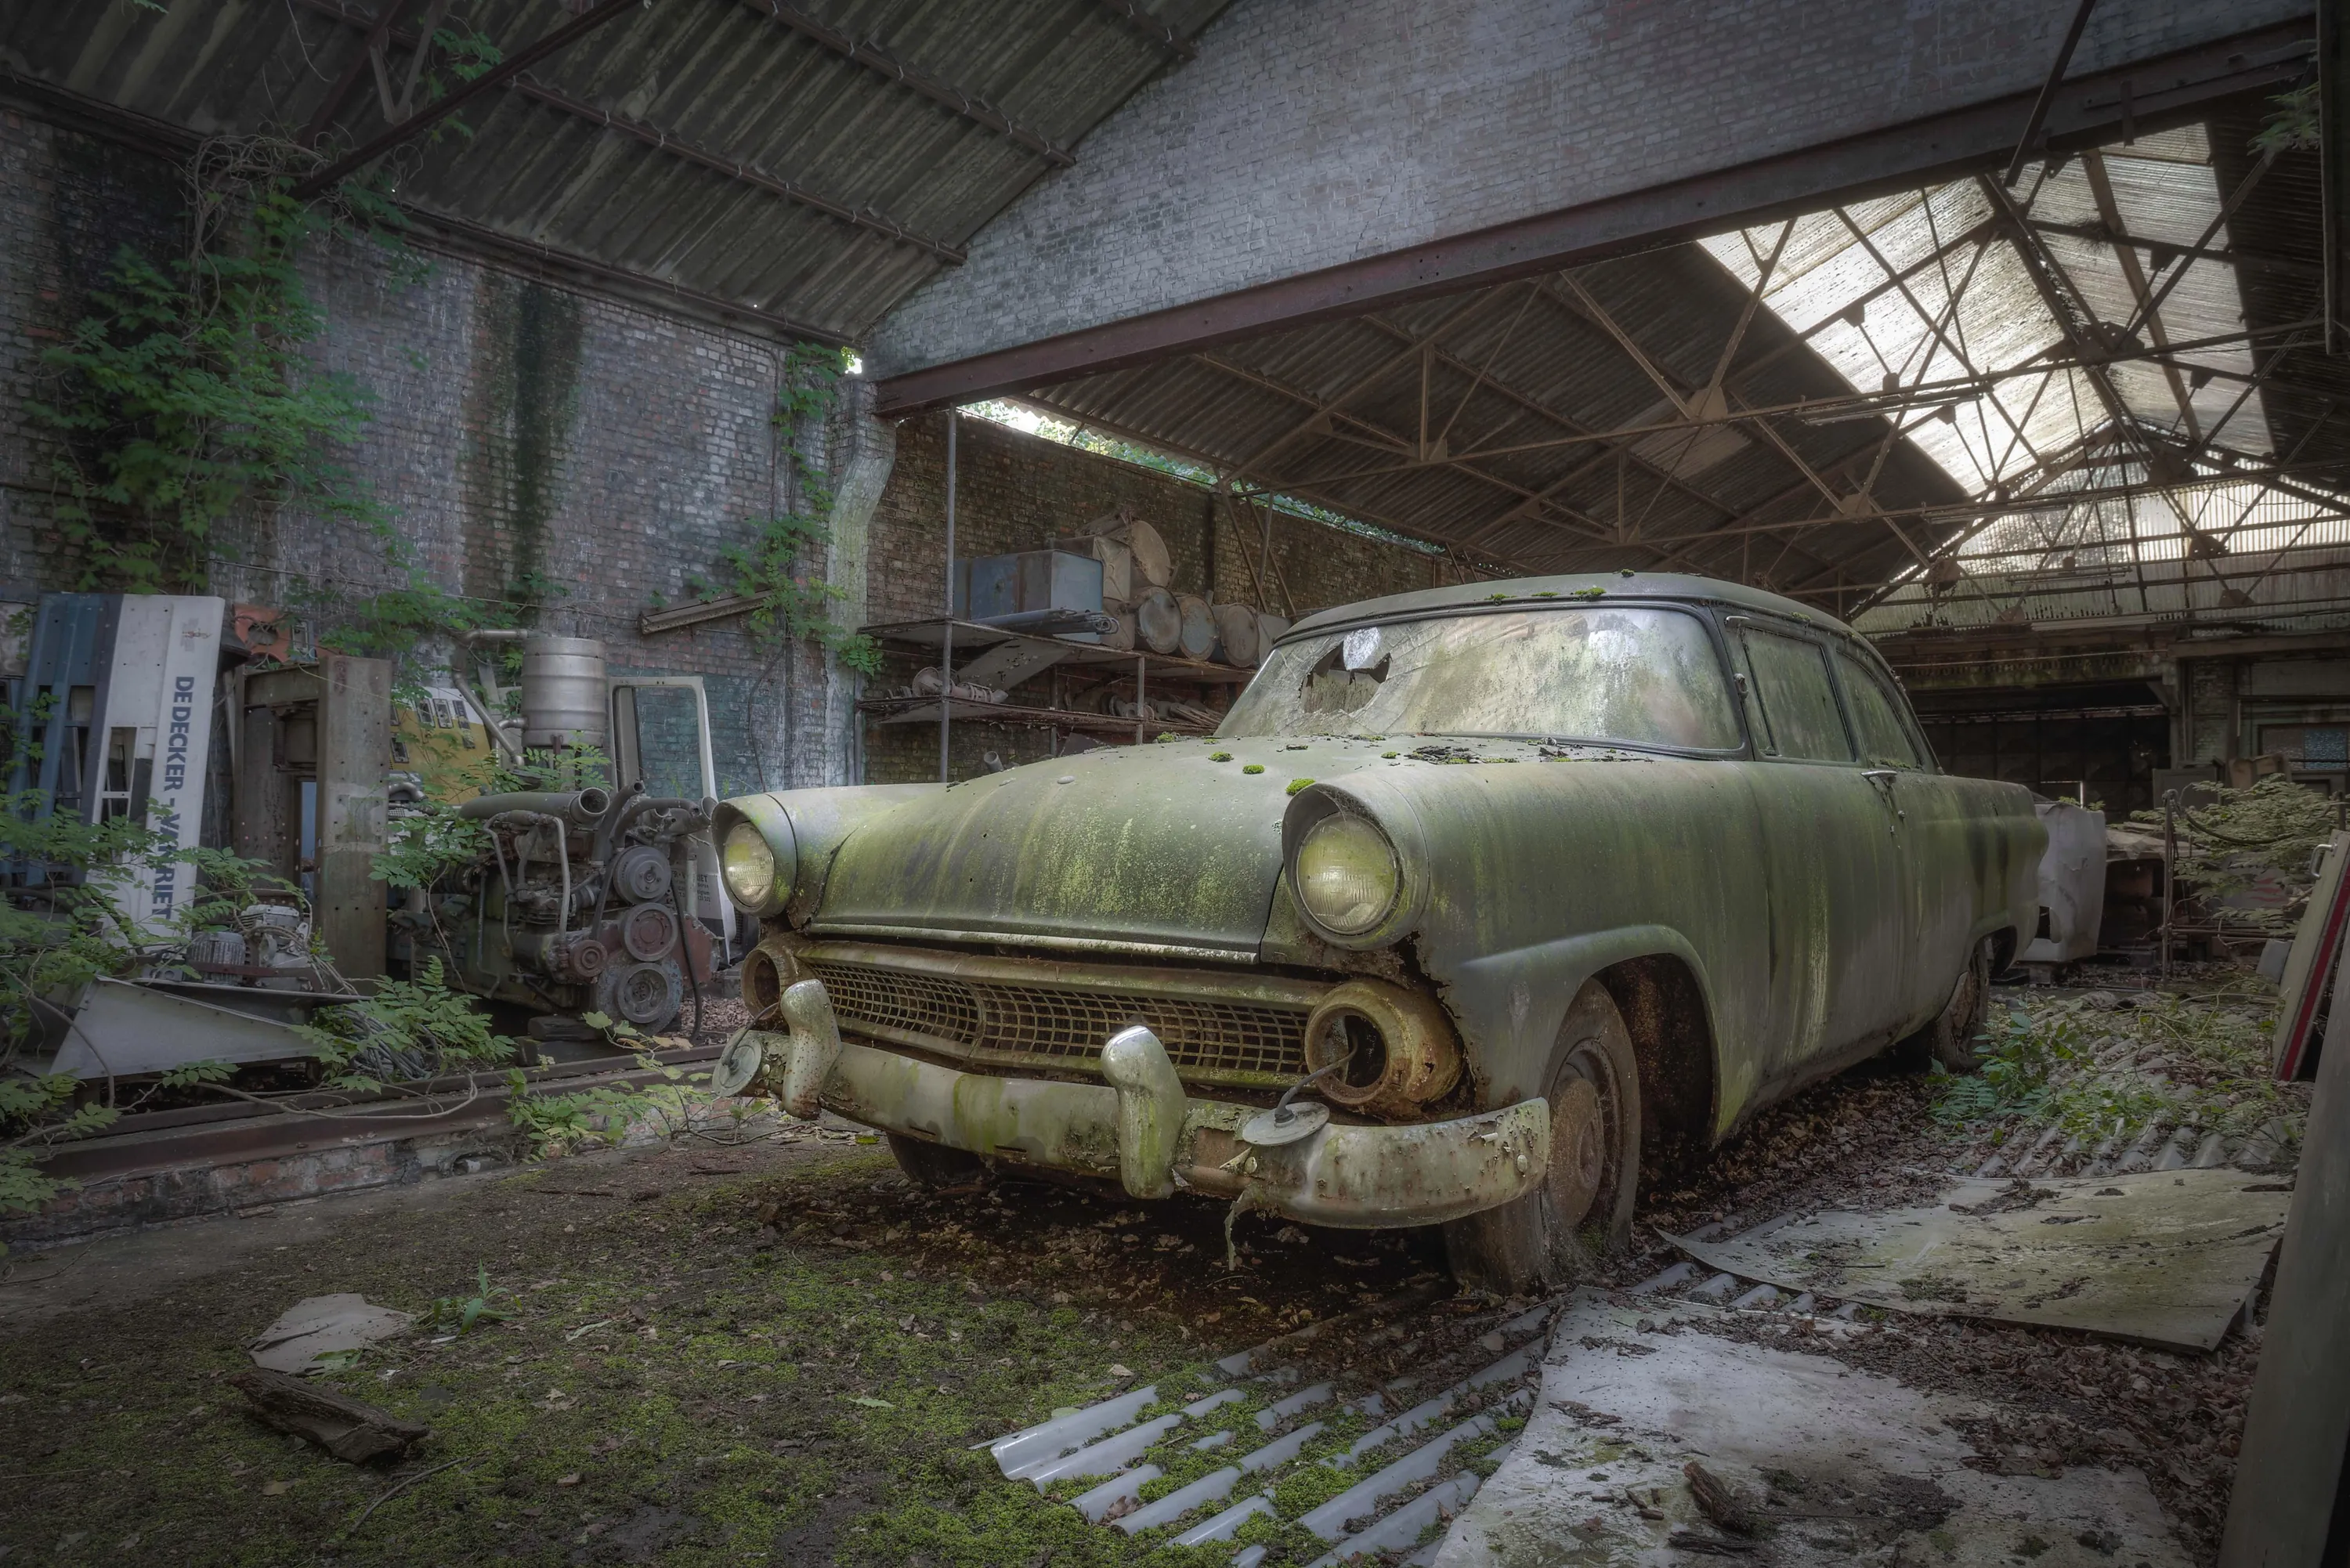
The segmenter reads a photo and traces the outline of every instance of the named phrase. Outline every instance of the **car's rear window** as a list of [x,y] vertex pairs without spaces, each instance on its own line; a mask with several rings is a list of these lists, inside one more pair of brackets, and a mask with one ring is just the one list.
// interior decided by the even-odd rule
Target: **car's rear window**
[[1301,639],[1276,649],[1217,732],[1222,736],[1341,734],[1523,735],[1694,750],[1731,750],[1741,743],[1727,685],[1708,629],[1695,615],[1662,607],[1575,606],[1410,618]]

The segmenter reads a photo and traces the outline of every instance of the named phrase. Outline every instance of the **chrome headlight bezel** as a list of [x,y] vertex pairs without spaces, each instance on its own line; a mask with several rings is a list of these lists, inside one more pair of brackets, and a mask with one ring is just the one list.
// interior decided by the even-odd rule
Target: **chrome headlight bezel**
[[[1291,900],[1306,928],[1319,939],[1336,947],[1363,950],[1389,945],[1405,935],[1414,923],[1423,890],[1413,868],[1421,859],[1412,853],[1414,821],[1390,822],[1386,813],[1370,809],[1365,802],[1327,785],[1314,785],[1294,797],[1283,823],[1284,872]],[[1308,843],[1335,818],[1345,818],[1344,833],[1370,835],[1384,852],[1393,875],[1388,896],[1376,916],[1361,922],[1348,921],[1345,929],[1332,925],[1311,907],[1301,861]]]
[[1301,910],[1316,929],[1346,940],[1357,940],[1384,924],[1402,895],[1402,867],[1393,845],[1371,819],[1357,813],[1341,810],[1323,814],[1302,832],[1290,866],[1293,889]]
[[[788,816],[771,797],[754,796],[722,803],[711,829],[717,845],[722,883],[730,900],[746,914],[764,919],[781,913],[790,898],[797,870],[795,841]],[[728,846],[743,842],[746,834],[765,850],[770,865],[764,890],[754,899],[738,885]]]

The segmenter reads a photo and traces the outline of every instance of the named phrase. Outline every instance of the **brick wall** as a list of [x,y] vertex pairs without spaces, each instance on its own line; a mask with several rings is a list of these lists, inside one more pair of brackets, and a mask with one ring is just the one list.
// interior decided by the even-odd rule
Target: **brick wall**
[[[970,557],[1035,548],[1123,505],[1158,530],[1169,545],[1178,593],[1202,593],[1212,558],[1215,598],[1283,610],[1293,601],[1299,614],[1381,595],[1423,589],[1437,583],[1435,556],[1284,514],[1274,516],[1270,605],[1259,595],[1250,565],[1263,562],[1263,535],[1253,531],[1246,543],[1204,488],[1139,465],[1041,439],[980,418],[963,417],[957,438],[957,556]],[[873,519],[869,619],[879,623],[937,615],[944,596],[945,414],[910,419],[899,427],[897,462]],[[938,777],[938,742],[935,726],[869,724],[866,732],[867,777],[875,783]],[[951,727],[951,771],[958,778],[980,772],[988,750],[1008,763],[1048,755],[1049,732],[976,723]],[[923,660],[899,651],[874,686],[883,690],[904,684]]]
[[[746,521],[788,504],[788,474],[773,422],[782,347],[563,290],[461,258],[435,256],[421,281],[408,281],[371,246],[333,244],[312,251],[304,270],[328,327],[313,352],[323,368],[351,376],[374,394],[373,420],[347,457],[432,581],[452,595],[534,605],[526,621],[551,631],[605,639],[614,671],[704,675],[712,701],[721,794],[822,781],[847,767],[842,695],[815,649],[755,646],[739,620],[639,639],[635,620],[659,600],[680,603],[693,575],[723,587],[723,550],[747,537]],[[37,357],[80,317],[108,258],[127,243],[163,255],[176,244],[177,179],[170,164],[16,111],[0,122],[0,597],[70,586],[77,568],[47,524],[49,446],[24,409],[49,382]],[[211,589],[230,597],[282,605],[314,603],[318,630],[344,618],[335,602],[400,585],[400,574],[367,530],[281,514],[221,540]],[[416,675],[446,664],[447,639],[428,639],[410,659]],[[810,446],[842,447],[849,413],[808,434]]]
[[[1239,0],[1201,36],[1197,59],[1148,85],[1082,142],[1077,166],[1053,174],[973,238],[967,265],[941,275],[898,308],[878,331],[868,361],[884,377],[1161,309],[1835,140],[2033,88],[2043,79],[2074,6],[2051,0],[1770,0],[1699,5],[1654,0]],[[2091,72],[2313,14],[2309,0],[2133,0],[2096,7],[2071,69]],[[1896,171],[1848,170],[1840,183]]]

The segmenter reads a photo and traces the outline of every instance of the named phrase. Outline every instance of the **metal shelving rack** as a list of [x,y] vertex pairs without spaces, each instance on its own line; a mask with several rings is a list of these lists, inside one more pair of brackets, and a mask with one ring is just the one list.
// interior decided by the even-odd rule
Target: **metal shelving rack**
[[[943,617],[927,619],[866,626],[861,630],[883,644],[937,657],[950,647],[955,659],[951,679],[1008,691],[1049,671],[1099,672],[1111,680],[1131,676],[1138,707],[1147,703],[1149,691],[1158,684],[1238,685],[1252,678],[1253,670],[1141,650],[1127,651]],[[858,706],[884,724],[941,723],[960,719],[1087,732],[1142,742],[1149,732],[1202,733],[1199,726],[1169,720],[1128,720],[1115,715],[1063,706],[1056,701],[1039,705],[1014,701],[1001,704],[962,698],[947,699],[930,697],[866,697]]]

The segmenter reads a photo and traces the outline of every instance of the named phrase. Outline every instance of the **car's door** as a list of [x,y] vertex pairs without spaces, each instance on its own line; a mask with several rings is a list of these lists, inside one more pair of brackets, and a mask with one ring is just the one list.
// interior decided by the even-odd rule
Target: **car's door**
[[1888,1039],[1908,1012],[1911,924],[1902,847],[1880,786],[1866,776],[1833,680],[1826,641],[1807,628],[1755,617],[1731,617],[1728,620],[1759,762],[1749,769],[1770,885],[1773,1061],[1763,1066],[1766,1079],[1798,1075],[1820,1059],[1851,1057]]
[[1895,836],[1902,850],[1911,943],[1908,962],[1910,1020],[1921,1023],[1945,1005],[1964,961],[1977,911],[1977,876],[1967,841],[1970,817],[1959,793],[1937,772],[1903,699],[1873,662],[1851,646],[1838,645],[1834,657],[1866,776],[1878,787],[1894,814]]

